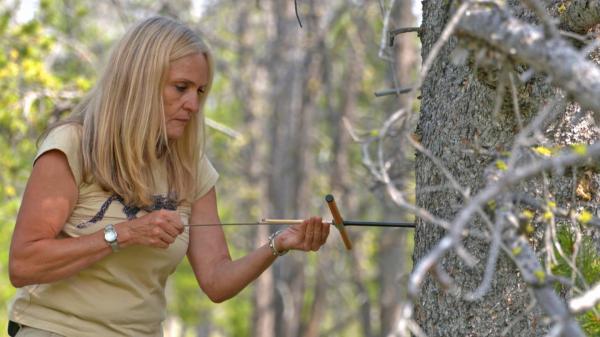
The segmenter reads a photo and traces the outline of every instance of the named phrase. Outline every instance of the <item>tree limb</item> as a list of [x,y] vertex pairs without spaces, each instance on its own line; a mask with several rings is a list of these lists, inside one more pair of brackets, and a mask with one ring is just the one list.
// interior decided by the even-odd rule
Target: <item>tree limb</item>
[[550,282],[548,282],[546,274],[534,251],[523,236],[518,236],[512,231],[505,240],[506,245],[512,250],[513,255],[512,257],[519,269],[524,280],[531,288],[535,295],[537,301],[542,308],[556,323],[561,329],[563,336],[585,336],[576,320],[571,316],[566,304],[555,292]]
[[578,313],[576,314],[582,313],[588,310],[593,308],[596,304],[600,303],[600,283],[597,283],[593,288],[589,290],[584,294],[576,298],[571,299],[569,303],[569,308],[572,313]]
[[458,25],[458,32],[482,40],[499,50],[522,62],[526,63],[536,70],[550,75],[553,84],[567,91],[583,108],[600,112],[600,83],[600,69],[593,63],[587,60],[585,56],[560,37],[547,38],[541,28],[523,22],[513,17],[509,13],[497,8],[482,7],[469,10]]

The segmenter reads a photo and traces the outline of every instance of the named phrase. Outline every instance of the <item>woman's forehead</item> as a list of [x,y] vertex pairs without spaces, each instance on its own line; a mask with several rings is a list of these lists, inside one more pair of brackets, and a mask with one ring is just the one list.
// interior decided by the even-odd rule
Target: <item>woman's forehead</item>
[[181,58],[170,63],[168,74],[169,80],[184,80],[188,82],[192,82],[197,86],[206,85],[208,81],[209,70],[208,67],[208,63],[205,56],[200,53],[192,54]]

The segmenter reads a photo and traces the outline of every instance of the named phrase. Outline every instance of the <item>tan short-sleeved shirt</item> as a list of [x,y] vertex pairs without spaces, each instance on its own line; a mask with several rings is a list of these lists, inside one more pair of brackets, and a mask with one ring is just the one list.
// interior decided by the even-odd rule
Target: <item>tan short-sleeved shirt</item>
[[[167,250],[142,246],[130,246],[110,255],[73,276],[53,283],[32,285],[18,289],[10,309],[10,319],[25,325],[54,332],[68,337],[127,336],[162,336],[161,324],[165,317],[165,282],[187,252],[189,233],[188,227]],[[59,150],[65,154],[79,190],[77,203],[62,232],[67,237],[78,237],[101,231],[108,224],[113,224],[144,215],[147,211],[124,205],[119,198],[103,190],[96,184],[88,184],[82,181],[82,167],[80,126],[64,125],[53,130],[42,143],[36,158],[50,150]],[[208,192],[216,183],[218,174],[205,155],[199,165],[196,193],[196,199]],[[155,181],[159,182],[156,188],[154,209],[175,209],[175,203],[169,200],[167,193],[166,166],[155,171]],[[183,223],[187,225],[191,212],[190,204],[176,207],[181,216]]]

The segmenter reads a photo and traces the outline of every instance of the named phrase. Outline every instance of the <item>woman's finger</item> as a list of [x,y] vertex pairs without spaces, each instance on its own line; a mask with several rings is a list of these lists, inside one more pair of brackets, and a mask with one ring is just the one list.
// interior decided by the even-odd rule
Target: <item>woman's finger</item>
[[[153,236],[161,242],[167,245],[167,246],[174,242],[175,238],[176,237],[169,234],[171,233],[169,233],[159,226],[158,226],[153,229]],[[161,244],[161,248],[165,248],[167,247],[163,247]]]
[[311,250],[315,251],[319,249],[321,245],[321,243],[323,228],[322,219],[318,217],[313,217],[310,219],[313,224],[313,228],[314,234],[311,243]]
[[160,226],[166,233],[174,238],[178,236],[181,233],[179,229],[179,223],[174,219],[169,219],[168,223],[166,223]]
[[309,250],[312,246],[312,242],[315,236],[314,230],[315,232],[315,227],[314,223],[311,217],[311,219],[304,220],[305,227],[304,234],[304,240],[303,245],[305,250]]

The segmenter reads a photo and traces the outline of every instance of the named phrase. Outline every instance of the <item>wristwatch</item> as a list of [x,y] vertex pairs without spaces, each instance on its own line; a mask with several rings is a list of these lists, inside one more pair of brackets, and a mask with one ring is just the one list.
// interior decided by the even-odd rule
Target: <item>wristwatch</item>
[[104,239],[108,245],[112,248],[113,252],[115,252],[119,251],[119,247],[117,239],[117,232],[112,224],[109,224],[105,226],[104,231]]

